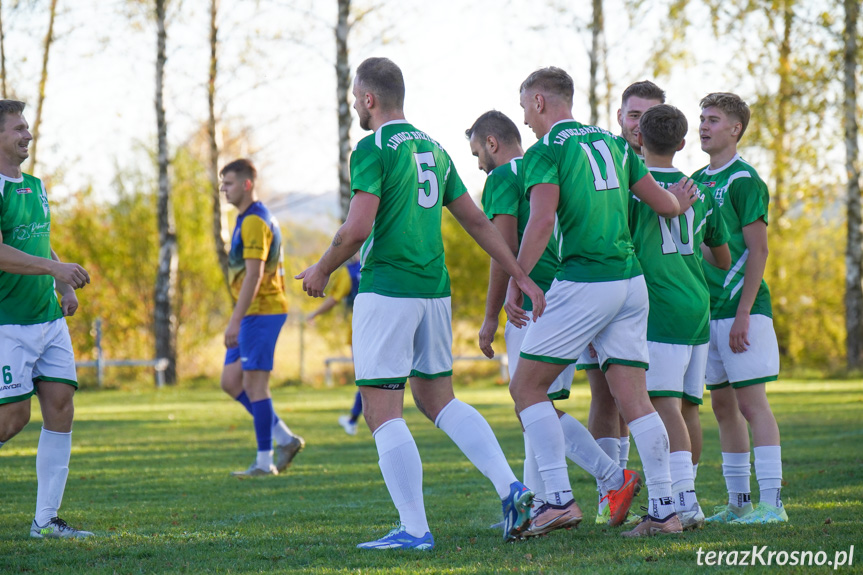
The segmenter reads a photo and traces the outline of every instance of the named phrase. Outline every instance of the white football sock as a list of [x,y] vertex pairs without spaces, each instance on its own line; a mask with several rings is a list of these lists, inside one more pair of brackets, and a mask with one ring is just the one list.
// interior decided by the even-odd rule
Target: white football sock
[[285,445],[290,442],[293,437],[293,435],[290,429],[281,418],[278,418],[277,423],[274,424],[272,428],[272,436],[276,443],[281,446]]
[[373,435],[379,455],[379,465],[391,498],[399,513],[401,523],[409,534],[415,537],[421,537],[429,531],[424,505],[422,489],[423,473],[422,464],[416,444],[403,418],[397,418],[386,422],[376,429]]
[[698,467],[699,465],[700,464],[696,463],[692,465],[693,481],[698,478],[697,477]]
[[630,430],[642,460],[649,500],[649,514],[658,519],[663,519],[674,512],[671,487],[671,479],[669,465],[669,441],[666,429],[658,413],[653,412],[629,423]]
[[755,471],[760,493],[760,501],[776,507],[782,507],[780,495],[782,482],[781,446],[775,446],[760,446],[754,448],[755,462]]
[[484,476],[492,482],[499,498],[503,499],[509,495],[511,484],[518,481],[504,455],[497,439],[488,423],[475,408],[457,399],[452,399],[440,412],[434,423],[447,434]]
[[751,502],[750,477],[751,473],[750,456],[749,452],[740,453],[738,452],[722,452],[722,461],[723,475],[725,479],[729,498],[728,501],[730,505],[734,505],[738,507],[742,507]]
[[691,452],[687,451],[676,451],[670,453],[669,462],[669,467],[672,480],[672,492],[675,493],[686,491],[695,490],[694,479],[692,475]]
[[37,525],[44,526],[53,518],[58,516],[68,476],[71,450],[71,432],[65,433],[50,431],[42,428],[36,454],[37,488],[36,511],[35,518]]
[[551,401],[545,401],[528,407],[521,411],[519,415],[526,433],[530,436],[529,440],[535,454],[539,469],[546,491],[545,501],[557,504],[565,504],[572,500],[571,488],[567,471],[565,451],[565,440],[559,419]]
[[523,433],[525,449],[524,470],[524,484],[536,494],[543,494],[545,489],[533,449],[531,445],[527,434]]
[[273,450],[267,451],[258,451],[257,453],[256,464],[259,469],[269,470],[273,463]]
[[561,427],[564,434],[567,457],[602,483],[605,490],[612,489],[619,489],[622,485],[622,471],[619,467],[616,460],[611,460],[583,424],[569,414],[564,414],[560,419]]
[[[604,452],[614,461],[619,461],[620,455],[620,437],[604,437],[595,440],[597,443]],[[599,492],[600,504],[600,514],[607,503],[602,503],[602,498],[608,493],[603,490],[602,483],[597,478],[597,491]]]
[[620,437],[620,448],[619,465],[622,469],[626,469],[628,462],[630,450],[630,439],[629,435]]
[[672,479],[672,491],[674,499],[674,504],[676,512],[685,511],[691,509],[696,500],[695,493],[694,479],[692,476],[691,452],[687,451],[670,452],[670,461],[669,466]]

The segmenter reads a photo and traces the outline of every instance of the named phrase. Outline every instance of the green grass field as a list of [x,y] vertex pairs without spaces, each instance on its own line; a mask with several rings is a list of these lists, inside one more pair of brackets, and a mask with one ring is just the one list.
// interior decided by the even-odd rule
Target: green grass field
[[[71,469],[61,514],[70,524],[96,532],[101,537],[78,541],[32,540],[28,535],[35,504],[35,454],[40,425],[37,407],[30,426],[0,450],[2,486],[0,524],[0,573],[236,573],[259,572],[316,573],[663,573],[705,570],[720,572],[740,571],[740,567],[698,567],[697,552],[743,550],[764,544],[774,551],[824,551],[832,562],[835,553],[855,547],[854,564],[838,572],[863,572],[863,383],[846,381],[788,382],[771,384],[769,395],[783,435],[784,497],[791,520],[787,525],[710,527],[698,532],[648,540],[624,540],[617,529],[594,525],[596,485],[584,472],[571,466],[574,493],[586,514],[581,528],[534,540],[504,544],[499,533],[486,527],[499,519],[500,504],[493,489],[441,431],[425,420],[410,402],[405,414],[423,457],[425,502],[436,545],[432,552],[359,551],[354,545],[384,534],[398,518],[378,471],[376,448],[366,427],[355,437],[345,436],[335,419],[351,405],[354,388],[316,389],[291,387],[274,390],[276,407],[286,422],[308,442],[289,470],[280,476],[242,481],[228,476],[230,471],[247,467],[254,457],[255,445],[250,416],[213,386],[208,390],[172,389],[134,393],[111,391],[78,393]],[[521,475],[522,440],[506,387],[479,382],[457,390],[457,396],[478,408],[490,421],[517,475]],[[717,431],[708,401],[702,412],[705,446],[696,486],[705,511],[725,501]],[[586,423],[588,391],[582,383],[561,406]],[[772,573],[832,572],[833,567],[772,567],[755,568]],[[635,448],[629,466],[641,469]],[[753,500],[757,499],[757,483],[753,474]],[[647,501],[643,491],[636,503]]]

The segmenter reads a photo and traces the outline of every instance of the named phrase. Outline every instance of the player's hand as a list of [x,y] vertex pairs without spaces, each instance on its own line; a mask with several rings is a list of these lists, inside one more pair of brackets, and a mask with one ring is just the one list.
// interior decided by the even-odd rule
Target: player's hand
[[75,263],[64,263],[51,260],[53,263],[51,275],[58,281],[66,284],[75,289],[83,288],[86,284],[90,283],[90,277],[87,271],[81,266]]
[[298,280],[303,280],[302,288],[309,296],[318,298],[325,297],[324,291],[329,281],[330,274],[325,274],[319,269],[319,264],[315,264],[294,277]]
[[532,301],[533,307],[533,320],[534,322],[541,316],[544,311],[545,305],[545,295],[541,288],[526,275],[523,280],[517,280],[518,286],[524,295],[528,297]]
[[483,354],[490,359],[494,357],[494,351],[492,346],[499,323],[497,316],[493,317],[486,317],[479,332],[479,346]]
[[518,328],[525,326],[529,320],[529,316],[522,307],[524,298],[523,293],[514,279],[510,279],[508,286],[504,308],[507,314],[509,322]]
[[240,322],[236,321],[235,322],[232,317],[224,334],[224,343],[226,348],[230,349],[238,346],[238,338],[240,331]]
[[729,344],[733,353],[742,353],[748,350],[750,343],[748,339],[749,326],[750,322],[750,315],[741,313],[736,316],[731,328],[729,335]]
[[694,203],[698,197],[698,188],[694,180],[685,177],[669,187],[668,191],[676,197],[680,207],[679,215],[685,213]]
[[73,290],[69,290],[61,296],[61,308],[63,316],[69,317],[74,315],[79,306],[79,302]]

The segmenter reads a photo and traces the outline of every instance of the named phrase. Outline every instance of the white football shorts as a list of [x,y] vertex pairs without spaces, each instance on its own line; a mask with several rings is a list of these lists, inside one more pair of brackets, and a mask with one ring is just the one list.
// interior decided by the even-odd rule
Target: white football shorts
[[35,393],[34,384],[39,381],[51,381],[69,384],[77,389],[78,385],[72,344],[65,317],[48,322],[30,325],[0,325],[0,404],[24,401]]
[[397,389],[403,388],[408,377],[418,377],[428,379],[452,375],[452,337],[450,297],[442,298],[395,298],[372,293],[360,293],[355,299],[352,323],[353,333],[353,352],[357,385],[379,386]]
[[530,323],[521,350],[521,357],[550,363],[575,364],[590,342],[594,345],[599,366],[604,370],[612,363],[648,368],[648,356],[646,334],[648,311],[648,294],[643,275],[624,280],[590,283],[555,280],[546,295],[547,306],[542,316],[535,322]]
[[691,345],[683,345],[648,341],[649,361],[650,366],[646,373],[646,384],[649,397],[677,397],[698,405],[703,404],[704,377],[707,361],[709,344]]
[[762,315],[751,315],[750,320],[748,339],[750,343],[748,350],[742,353],[732,353],[729,343],[729,334],[735,318],[710,320],[710,338],[706,372],[707,389],[717,389],[730,385],[735,388],[778,380],[779,369],[779,349],[772,318]]
[[[507,321],[505,326],[504,335],[507,353],[509,375],[511,380],[517,368],[521,346],[527,332],[527,326],[519,328]],[[549,388],[548,393],[549,399],[554,400],[559,400],[566,399],[570,396],[571,386],[576,369],[574,364],[569,364],[554,381]],[[532,312],[527,313],[532,317]]]

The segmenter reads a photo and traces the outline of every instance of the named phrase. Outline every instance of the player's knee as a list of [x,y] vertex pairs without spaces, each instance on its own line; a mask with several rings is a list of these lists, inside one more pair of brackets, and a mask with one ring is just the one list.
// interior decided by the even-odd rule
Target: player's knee
[[4,413],[2,418],[0,418],[0,442],[7,442],[20,432],[30,421],[30,410],[19,409],[8,413]]
[[67,401],[55,401],[43,404],[42,408],[43,418],[43,426],[51,431],[66,432],[71,429],[72,422],[74,418],[74,405],[71,399]]
[[772,416],[770,413],[769,406],[759,403],[748,403],[744,402],[739,404],[739,410],[743,417],[749,422],[750,422]]

